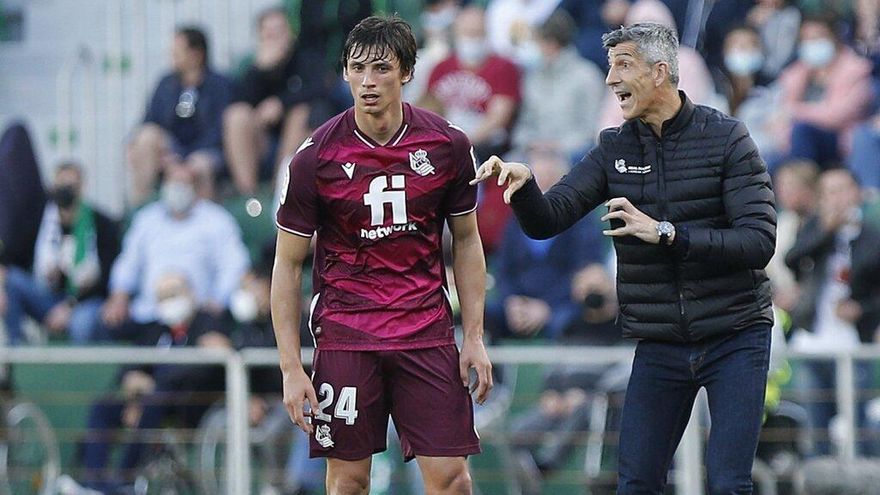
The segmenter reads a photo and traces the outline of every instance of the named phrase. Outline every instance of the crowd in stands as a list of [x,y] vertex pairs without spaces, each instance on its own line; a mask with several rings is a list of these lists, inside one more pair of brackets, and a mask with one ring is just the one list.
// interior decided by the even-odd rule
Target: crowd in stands
[[[469,134],[478,162],[494,154],[531,164],[541,188],[548,188],[594,145],[600,131],[623,120],[616,100],[603,84],[608,61],[599,36],[617,25],[649,21],[674,26],[681,37],[679,86],[695,102],[719,108],[745,122],[773,176],[779,214],[777,252],[769,268],[777,308],[793,350],[842,349],[880,341],[880,20],[879,1],[781,0],[690,2],[686,0],[424,0],[410,18],[422,40],[414,78],[404,88],[405,100],[439,113]],[[28,342],[28,317],[53,341],[86,344],[120,342],[136,345],[237,347],[274,344],[268,314],[268,279],[273,237],[249,238],[242,222],[254,221],[223,208],[230,198],[270,194],[279,170],[315,128],[352,103],[341,78],[340,41],[358,20],[371,13],[371,1],[356,1],[341,11],[327,11],[322,2],[289,2],[295,9],[271,8],[254,19],[258,39],[251,55],[228,74],[211,67],[210,41],[199,27],[180,27],[174,32],[169,72],[158,81],[143,118],[126,144],[129,176],[126,219],[111,219],[90,203],[82,164],[61,162],[44,182],[24,125],[11,125],[0,139],[0,312],[8,346]],[[499,186],[482,183],[477,216],[493,283],[487,298],[486,333],[494,343],[533,341],[617,345],[611,252],[594,217],[551,240],[527,239],[503,203]],[[159,400],[168,392],[223,390],[223,376],[170,366],[125,371],[118,382],[122,393],[94,404],[88,427],[122,426],[148,428],[172,411]],[[582,408],[604,369],[558,369],[550,374],[539,406],[516,422],[519,442],[530,427],[552,423],[573,432],[585,428]],[[834,370],[826,364],[796,366],[791,386],[803,396],[814,428],[826,429],[833,415]],[[99,487],[108,463],[107,442],[90,435],[85,442],[83,461]],[[860,427],[870,422],[866,410],[877,383],[873,366],[857,366]],[[543,473],[559,465],[564,447],[551,455],[527,445],[520,450]],[[135,440],[121,466],[130,469],[139,451]],[[828,441],[816,441],[815,453],[828,453],[834,448]],[[880,455],[876,445],[866,444],[860,453]]]

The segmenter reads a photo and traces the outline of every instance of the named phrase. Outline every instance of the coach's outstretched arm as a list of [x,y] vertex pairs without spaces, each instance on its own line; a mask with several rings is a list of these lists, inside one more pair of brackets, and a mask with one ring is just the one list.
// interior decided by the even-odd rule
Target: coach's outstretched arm
[[483,404],[493,386],[492,367],[483,342],[483,334],[485,299],[486,264],[476,220],[476,212],[460,216],[451,216],[448,221],[452,237],[452,247],[454,282],[457,290],[461,309],[464,340],[461,349],[459,366],[462,383],[466,388],[469,384],[469,369],[474,368],[477,374],[477,381],[471,388],[471,392],[476,392],[476,403]]
[[536,239],[546,239],[563,232],[605,200],[607,181],[600,164],[596,161],[595,152],[591,151],[564,177],[543,195],[527,165],[515,162],[505,162],[493,155],[478,168],[475,179],[470,184],[476,184],[494,176],[498,177],[497,184],[502,187],[506,182],[507,186],[504,192],[504,201],[512,206],[517,219],[525,233],[530,237]]
[[304,370],[301,358],[301,346],[299,334],[302,300],[302,266],[309,253],[310,238],[295,235],[279,229],[277,240],[271,287],[271,312],[273,325],[280,357],[280,366],[283,377],[283,402],[293,422],[308,434],[312,434],[312,424],[305,419],[304,406],[306,401],[310,402],[312,412],[318,410],[318,403],[316,393],[309,377]]

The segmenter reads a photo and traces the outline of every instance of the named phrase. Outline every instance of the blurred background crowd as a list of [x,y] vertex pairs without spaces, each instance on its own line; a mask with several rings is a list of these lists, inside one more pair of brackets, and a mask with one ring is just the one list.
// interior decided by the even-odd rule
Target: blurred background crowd
[[[594,144],[600,130],[623,121],[616,101],[603,84],[608,61],[599,36],[616,26],[648,21],[676,27],[680,40],[680,86],[694,102],[719,108],[745,122],[772,175],[780,215],[776,254],[769,267],[777,313],[777,353],[768,398],[768,416],[790,401],[793,421],[811,433],[796,455],[834,454],[835,370],[829,362],[786,363],[783,350],[852,350],[880,338],[880,0],[550,0],[288,1],[232,23],[253,23],[254,41],[247,54],[222,71],[211,64],[212,39],[201,25],[178,25],[167,41],[169,56],[137,123],[125,128],[123,141],[98,143],[124,151],[119,174],[88,177],[96,170],[80,156],[42,163],[26,115],[2,115],[0,146],[0,312],[5,345],[77,345],[194,346],[232,349],[274,345],[268,304],[278,174],[303,140],[327,119],[352,105],[338,56],[345,34],[362,18],[376,12],[398,12],[413,24],[421,44],[413,80],[404,87],[404,100],[442,114],[469,134],[479,161],[493,154],[529,163],[542,190],[555,183]],[[616,308],[612,252],[595,215],[555,238],[539,242],[525,236],[502,201],[500,187],[481,184],[478,218],[490,273],[485,329],[492,344],[626,345],[615,326]],[[151,430],[173,418],[194,428],[225,387],[221,368],[170,365],[121,369],[83,415],[70,468],[79,482],[104,491],[144,463],[145,442],[100,435],[109,429]],[[521,372],[500,366],[495,409],[485,408],[483,425],[502,421],[522,492],[540,493],[542,481],[564,465],[590,426],[590,412],[598,391],[613,399],[625,385],[625,372],[614,366],[536,367],[532,393],[510,414]],[[876,362],[857,363],[859,456],[880,456],[880,390]],[[279,399],[280,377],[274,369],[252,378],[252,422],[258,423]],[[321,491],[317,468],[292,449],[285,491]],[[6,15],[0,36],[12,48],[17,25]],[[95,191],[109,188],[123,192],[124,201],[109,205]],[[16,391],[16,372],[2,374],[4,389]],[[312,342],[306,327],[302,342]],[[108,453],[118,443],[122,454]]]

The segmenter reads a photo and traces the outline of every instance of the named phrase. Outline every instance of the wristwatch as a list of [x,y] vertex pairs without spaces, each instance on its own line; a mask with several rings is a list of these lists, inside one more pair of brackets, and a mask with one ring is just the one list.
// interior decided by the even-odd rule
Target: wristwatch
[[675,228],[673,224],[667,221],[659,221],[656,227],[657,232],[659,236],[659,243],[662,245],[670,245],[670,240],[675,232]]

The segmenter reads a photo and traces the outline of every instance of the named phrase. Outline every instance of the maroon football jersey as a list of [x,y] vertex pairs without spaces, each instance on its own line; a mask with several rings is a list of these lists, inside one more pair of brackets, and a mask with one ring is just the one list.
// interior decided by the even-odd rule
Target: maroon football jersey
[[278,228],[306,238],[316,234],[310,325],[318,347],[325,350],[386,350],[424,348],[453,343],[452,316],[447,294],[441,240],[446,217],[467,214],[475,210],[477,189],[467,183],[474,178],[476,163],[471,144],[461,130],[435,114],[404,104],[404,120],[397,134],[383,147],[357,129],[352,108],[328,121],[301,145],[289,164],[277,219]]

